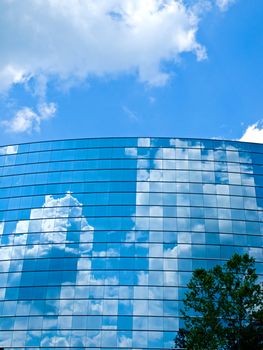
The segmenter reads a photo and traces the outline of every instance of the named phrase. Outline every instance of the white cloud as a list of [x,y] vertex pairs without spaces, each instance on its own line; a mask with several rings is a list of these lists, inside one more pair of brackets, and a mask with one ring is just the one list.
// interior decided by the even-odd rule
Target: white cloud
[[259,143],[263,143],[263,126],[262,122],[258,122],[254,124],[249,126],[246,130],[242,137],[238,140],[240,141],[251,142]]
[[5,65],[1,64],[0,75],[0,91],[4,91],[9,89],[10,88],[12,84],[23,83],[25,83],[27,79],[27,75],[24,73],[27,73],[18,67],[15,67],[12,65],[8,63],[8,60]]
[[237,1],[235,0],[216,0],[216,3],[218,7],[219,7],[221,11],[226,11],[229,7],[231,5],[235,3]]
[[24,107],[17,111],[15,115],[12,119],[8,120],[3,120],[1,123],[6,129],[7,132],[16,133],[20,133],[25,132],[30,133],[33,131],[39,131],[42,121],[50,119],[55,116],[56,110],[56,105],[53,103],[41,103],[38,108],[38,112],[34,112],[30,107]]
[[49,0],[11,0],[1,0],[0,5],[1,36],[0,79],[0,90],[7,90],[14,84],[22,83],[39,76],[58,77],[63,80],[72,79],[84,79],[91,75],[101,76],[110,74],[114,75],[125,72],[137,72],[141,81],[156,85],[162,85],[168,80],[169,74],[161,69],[161,62],[176,60],[181,53],[188,52],[194,52],[199,60],[206,57],[204,48],[196,41],[196,33],[198,29],[198,16],[192,8],[187,8],[182,0]]
[[127,337],[123,335],[121,335],[118,339],[118,345],[121,349],[122,348],[132,347],[132,339]]
[[[64,243],[66,238],[66,233],[68,229],[71,230],[75,229],[79,231],[79,240],[82,244],[78,251],[84,254],[88,252],[92,249],[93,236],[94,228],[88,224],[87,218],[83,214],[82,204],[69,192],[63,197],[55,198],[51,195],[46,195],[44,205],[40,208],[33,208],[30,213],[30,220],[19,220],[13,233],[17,233],[20,244],[25,244],[28,232],[42,232],[42,239],[47,243]],[[48,255],[50,247],[48,245],[38,246],[36,245],[31,249],[38,250],[38,256]],[[16,257],[23,255],[23,246],[18,246],[13,254]],[[74,248],[65,247],[65,251],[74,253],[75,252]],[[0,234],[2,232],[1,228],[4,228],[4,222],[0,222]],[[53,231],[53,235],[49,233]]]
[[[90,77],[102,77],[106,76],[115,77],[121,74],[135,74],[141,82],[154,86],[164,85],[171,76],[171,71],[164,68],[164,64],[178,62],[181,54],[188,52],[195,54],[198,60],[206,59],[206,49],[197,41],[196,36],[202,14],[212,8],[212,4],[216,4],[223,12],[235,0],[198,0],[194,1],[182,0],[39,0],[0,0],[0,6],[1,39],[0,46],[0,93],[8,93],[13,86],[23,85],[29,93],[33,93],[41,106],[49,106],[49,110],[45,110],[26,107],[20,109],[11,120],[5,120],[2,124],[8,131],[16,133],[38,131],[43,120],[51,118],[55,113],[55,105],[46,103],[46,92],[48,85],[51,81],[56,82],[61,87],[70,87],[75,84],[85,81]],[[123,105],[123,110],[131,120],[138,121],[138,115]]]
[[18,145],[8,145],[10,146],[1,147],[0,150],[0,155],[5,155],[16,154],[18,149]]
[[0,235],[2,235],[4,230],[4,222],[0,222]]
[[137,148],[133,147],[134,148],[127,148],[129,147],[125,148],[125,155],[128,156],[133,157],[137,157]]

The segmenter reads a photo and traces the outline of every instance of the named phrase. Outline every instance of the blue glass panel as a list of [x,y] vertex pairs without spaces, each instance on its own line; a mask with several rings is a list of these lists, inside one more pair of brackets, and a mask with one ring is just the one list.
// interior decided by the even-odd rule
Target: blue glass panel
[[35,143],[1,147],[0,154],[0,240],[1,244],[0,279],[0,323],[0,346],[30,348],[37,347],[68,348],[107,349],[114,348],[150,349],[157,348],[168,349],[172,347],[175,332],[182,323],[178,317],[181,304],[176,301],[183,298],[192,270],[196,268],[211,268],[236,252],[248,252],[257,258],[257,270],[262,275],[262,221],[263,193],[260,186],[262,182],[262,145],[227,141],[168,138],[118,138],[70,140]]

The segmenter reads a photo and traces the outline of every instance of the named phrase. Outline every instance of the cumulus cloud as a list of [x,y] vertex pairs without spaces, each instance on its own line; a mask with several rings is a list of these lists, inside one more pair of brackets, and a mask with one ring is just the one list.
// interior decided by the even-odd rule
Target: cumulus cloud
[[116,74],[124,72],[137,72],[141,81],[156,85],[163,85],[169,77],[169,73],[162,70],[161,62],[176,60],[181,53],[192,52],[200,59],[206,58],[205,49],[196,41],[196,33],[198,29],[198,17],[192,8],[186,6],[182,0],[76,0],[19,0],[1,0],[0,5],[0,18],[2,30],[1,37],[0,76],[0,87],[2,91],[9,88],[14,84],[23,83],[39,75],[64,79],[78,78],[83,79],[90,75],[101,76],[107,74]]
[[[39,104],[49,109],[48,113],[27,107],[21,108],[11,120],[1,123],[7,130],[13,133],[38,131],[43,120],[51,118],[55,113],[55,105],[45,103],[47,85],[51,82],[59,82],[59,86],[68,87],[83,81],[91,77],[117,76],[121,74],[133,74],[142,82],[152,86],[160,86],[165,84],[172,74],[164,64],[178,62],[181,54],[189,52],[195,54],[198,61],[206,58],[206,49],[196,40],[196,35],[202,14],[215,4],[222,10],[226,10],[233,0],[98,0],[0,0],[1,41],[0,46],[0,93],[8,93],[13,86],[22,85],[30,92],[29,86],[34,87],[33,95],[37,96]],[[136,114],[124,107],[124,112],[128,114],[132,120],[137,120]]]
[[263,143],[263,121],[259,121],[259,122],[249,126],[248,127],[243,135],[240,139],[240,141],[251,142],[259,143]]
[[48,119],[53,118],[56,112],[56,105],[53,103],[43,103],[39,105],[37,113],[28,107],[24,107],[17,111],[13,118],[9,120],[3,120],[1,124],[5,127],[7,132],[18,133],[24,133],[22,132],[30,133],[33,131],[40,131],[40,126],[43,121]]

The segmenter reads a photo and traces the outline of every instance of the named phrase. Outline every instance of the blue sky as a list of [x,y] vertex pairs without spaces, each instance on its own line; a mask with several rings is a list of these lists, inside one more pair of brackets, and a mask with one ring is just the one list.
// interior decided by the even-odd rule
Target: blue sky
[[24,142],[51,139],[110,136],[166,136],[238,139],[263,143],[263,0],[71,0],[16,0],[12,1],[2,0],[0,4],[0,126],[1,144]]

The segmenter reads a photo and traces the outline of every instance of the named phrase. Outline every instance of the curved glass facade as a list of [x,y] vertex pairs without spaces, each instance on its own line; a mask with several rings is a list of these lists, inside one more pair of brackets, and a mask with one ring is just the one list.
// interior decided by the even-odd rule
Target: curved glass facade
[[217,264],[224,263],[234,252],[243,253],[247,252],[256,258],[258,274],[262,274],[263,149],[263,145],[226,141],[165,138],[106,138],[56,141],[6,146],[0,149],[0,347],[7,349],[59,348],[90,349],[170,349],[180,323],[179,312],[186,285],[190,278],[192,270],[199,267],[210,268]]

